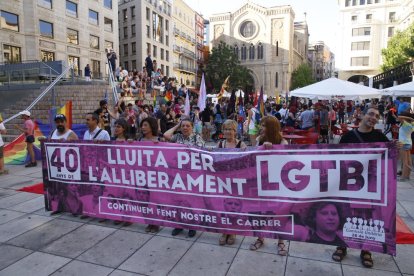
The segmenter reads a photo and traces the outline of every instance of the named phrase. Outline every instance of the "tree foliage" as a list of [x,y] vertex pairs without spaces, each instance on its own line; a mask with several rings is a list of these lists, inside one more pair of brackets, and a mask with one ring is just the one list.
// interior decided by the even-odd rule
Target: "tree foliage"
[[221,41],[217,46],[212,48],[208,63],[206,67],[206,81],[210,82],[212,88],[216,89],[216,92],[220,90],[223,83],[228,76],[230,76],[229,82],[230,86],[230,90],[232,89],[243,88],[247,86],[251,86],[253,84],[253,80],[251,74],[251,70],[241,65],[232,47]]
[[294,89],[303,87],[314,83],[315,81],[313,77],[312,71],[311,67],[307,64],[303,62],[297,69],[292,72],[292,77],[291,82],[292,82],[291,86],[291,90],[295,90]]
[[406,63],[409,61],[414,59],[414,22],[410,27],[403,31],[397,31],[393,37],[389,39],[387,47],[388,48],[382,49],[383,65],[380,67],[383,72],[398,66]]

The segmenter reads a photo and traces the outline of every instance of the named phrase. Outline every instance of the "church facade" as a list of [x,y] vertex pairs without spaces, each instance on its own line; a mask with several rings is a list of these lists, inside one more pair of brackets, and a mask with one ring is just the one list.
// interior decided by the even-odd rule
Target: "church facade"
[[245,66],[251,70],[255,89],[258,90],[263,86],[265,93],[270,96],[285,92],[290,90],[292,72],[302,63],[307,63],[308,33],[308,28],[306,22],[295,22],[295,14],[291,6],[279,6],[267,8],[260,6],[248,1],[246,4],[233,13],[223,13],[210,16],[210,49],[222,41],[231,46],[241,61],[241,65]]

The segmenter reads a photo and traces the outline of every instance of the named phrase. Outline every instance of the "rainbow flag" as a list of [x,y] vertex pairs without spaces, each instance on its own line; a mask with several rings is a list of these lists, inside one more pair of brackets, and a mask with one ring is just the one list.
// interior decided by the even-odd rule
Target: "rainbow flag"
[[169,102],[173,100],[173,95],[171,90],[167,90],[165,94],[164,98],[166,102]]
[[[30,161],[30,157],[27,153],[26,147],[25,136],[26,135],[22,134],[4,147],[4,160],[5,164],[10,165],[21,165],[26,163]],[[35,121],[35,126],[34,135],[35,137],[34,148],[36,160],[41,160],[40,143],[37,138],[43,136],[48,136],[43,134],[43,133],[39,128],[37,123]]]
[[[44,125],[39,122],[35,121],[35,126],[34,135],[35,137],[34,148],[36,160],[41,160],[40,147],[40,143],[38,138],[43,136],[47,138],[51,129],[54,129],[54,118],[56,114],[64,114],[67,119],[67,126],[72,129],[72,102],[70,101],[63,106],[59,108],[54,108],[49,111],[49,126],[47,130],[39,128],[39,124]],[[21,165],[29,162],[30,158],[27,153],[26,147],[25,136],[24,134],[20,134],[15,140],[8,144],[4,148],[4,160],[5,164],[10,165]]]
[[62,114],[66,116],[67,120],[67,126],[68,128],[72,128],[72,101],[68,101],[66,104],[59,108],[53,108],[50,110],[49,111],[49,123],[52,127],[53,129],[54,123],[54,118],[56,114]]
[[262,118],[265,114],[264,100],[263,89],[263,85],[261,88],[260,94],[258,99],[256,108],[258,109],[261,115]]

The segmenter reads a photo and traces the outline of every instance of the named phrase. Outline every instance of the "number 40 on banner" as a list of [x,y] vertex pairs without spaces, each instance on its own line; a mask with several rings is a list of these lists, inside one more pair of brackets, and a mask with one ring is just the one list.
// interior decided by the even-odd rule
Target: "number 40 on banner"
[[75,147],[58,147],[49,146],[47,149],[47,161],[49,164],[50,171],[49,171],[51,179],[72,180],[81,180],[80,157],[79,148]]

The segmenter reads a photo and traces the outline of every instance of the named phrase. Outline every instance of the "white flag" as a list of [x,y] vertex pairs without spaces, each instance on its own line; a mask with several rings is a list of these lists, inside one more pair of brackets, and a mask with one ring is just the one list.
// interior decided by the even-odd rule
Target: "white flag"
[[205,82],[204,73],[203,73],[201,82],[199,94],[197,106],[200,108],[200,112],[201,112],[205,109],[206,105],[206,89]]
[[189,94],[187,90],[186,93],[185,103],[184,114],[187,116],[191,115],[190,114],[190,107]]

